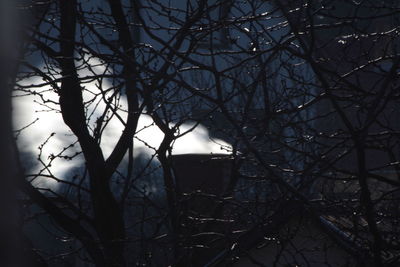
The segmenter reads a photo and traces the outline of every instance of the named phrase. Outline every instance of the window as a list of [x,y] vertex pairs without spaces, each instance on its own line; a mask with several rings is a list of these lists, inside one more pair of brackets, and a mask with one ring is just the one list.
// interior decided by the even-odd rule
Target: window
[[[200,48],[213,48],[217,49],[228,48],[230,47],[230,41],[228,25],[229,16],[231,9],[233,0],[208,0],[205,7],[202,17],[195,25],[193,32],[192,38],[198,40]],[[188,1],[188,14],[193,14],[198,10],[199,0],[195,1]]]

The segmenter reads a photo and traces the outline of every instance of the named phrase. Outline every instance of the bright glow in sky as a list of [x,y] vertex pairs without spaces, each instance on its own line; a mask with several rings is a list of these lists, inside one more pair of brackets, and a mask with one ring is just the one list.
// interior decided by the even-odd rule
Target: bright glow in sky
[[[18,139],[19,151],[27,153],[28,157],[33,161],[37,158],[40,150],[39,147],[47,140],[46,144],[42,148],[40,159],[43,163],[49,163],[52,159],[52,155],[57,155],[65,148],[76,141],[76,138],[64,123],[61,114],[55,111],[45,111],[49,108],[39,104],[43,102],[38,95],[28,95],[14,98],[14,129],[20,129],[35,121],[35,122],[21,132]],[[211,140],[207,129],[203,126],[199,125],[193,131],[179,139],[174,144],[172,154],[195,153],[229,153],[231,146],[227,143],[221,140]],[[135,156],[142,155],[149,157],[155,153],[163,138],[163,133],[153,122],[150,116],[143,114],[140,118],[136,136],[134,142]],[[82,155],[79,155],[70,161],[64,158],[55,158],[49,168],[43,170],[42,174],[47,174],[51,173],[58,178],[63,179],[69,174],[83,165]],[[124,126],[117,118],[113,117],[105,129],[101,142],[101,147],[106,158],[109,155],[122,132]],[[41,187],[56,189],[58,185],[56,181],[43,178],[37,178],[34,184]],[[48,99],[58,102],[58,95],[48,86],[44,86],[35,90],[38,91],[46,91],[43,95]],[[91,105],[92,110],[88,110],[88,114],[93,113],[93,121],[102,115],[105,105],[104,103],[100,103],[93,111],[94,105]],[[79,145],[78,144],[65,150],[62,155],[67,156],[71,156],[80,151]],[[24,84],[36,84],[44,82],[38,78],[33,78],[25,81]],[[85,85],[86,89],[93,92],[98,91],[94,83]],[[44,165],[36,164],[30,172],[35,173],[44,168]],[[181,133],[190,129],[192,124],[183,124],[179,129]],[[48,106],[58,109],[57,105],[48,102]],[[91,96],[86,92],[83,99],[87,99]],[[101,72],[101,66],[96,63],[98,70],[94,70]],[[86,73],[81,71],[80,76],[83,77]],[[120,113],[120,117],[125,118],[124,113]],[[124,106],[124,99],[121,99],[121,105]]]

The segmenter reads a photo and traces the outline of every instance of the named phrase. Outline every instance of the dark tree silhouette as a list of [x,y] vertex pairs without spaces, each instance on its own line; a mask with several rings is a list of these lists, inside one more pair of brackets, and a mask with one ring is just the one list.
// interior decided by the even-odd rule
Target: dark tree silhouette
[[[31,19],[23,31],[28,40],[22,49],[24,56],[19,65],[14,94],[17,110],[31,108],[40,113],[15,131],[20,150],[20,162],[25,170],[19,181],[26,209],[25,231],[42,260],[50,265],[103,266],[227,266],[244,264],[246,258],[254,265],[277,266],[297,265],[304,266],[396,266],[399,262],[399,144],[399,61],[398,38],[399,7],[396,1],[343,1],[339,0],[263,1],[200,0],[196,1],[95,1],[35,1],[25,9]],[[48,243],[40,244],[36,239],[40,223],[47,230]],[[253,250],[261,244],[270,249],[262,257]],[[332,251],[344,251],[340,262],[332,258]],[[197,143],[201,143],[203,154],[192,154]],[[52,128],[39,138],[35,132]],[[182,141],[190,135],[197,137],[186,143]],[[33,144],[39,146],[37,150],[25,149]],[[223,148],[219,152],[205,146]]]

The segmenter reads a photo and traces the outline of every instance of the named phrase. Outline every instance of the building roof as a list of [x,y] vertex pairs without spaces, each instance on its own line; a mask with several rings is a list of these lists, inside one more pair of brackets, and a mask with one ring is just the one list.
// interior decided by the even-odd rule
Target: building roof
[[[205,266],[213,266],[224,265],[235,262],[243,255],[247,254],[252,250],[261,247],[269,242],[273,242],[275,238],[267,238],[278,234],[281,229],[296,217],[304,216],[314,222],[315,227],[319,229],[331,239],[335,243],[358,262],[362,264],[372,263],[372,253],[370,248],[372,243],[372,237],[368,229],[368,222],[361,216],[355,216],[353,218],[337,210],[334,211],[324,208],[316,212],[298,201],[286,201],[281,203],[264,221],[241,233],[232,241],[230,246],[227,247],[214,256]],[[387,222],[379,221],[378,225],[386,244],[382,252],[382,260],[386,266],[397,266],[400,262],[400,248],[399,237],[393,235],[393,225]]]

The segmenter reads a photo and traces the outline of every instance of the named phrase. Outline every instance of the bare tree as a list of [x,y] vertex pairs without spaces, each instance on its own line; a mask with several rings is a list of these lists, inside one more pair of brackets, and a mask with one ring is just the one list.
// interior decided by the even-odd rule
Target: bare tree
[[[63,238],[73,245],[55,253],[43,247],[40,254],[50,263],[76,264],[85,262],[99,266],[163,265],[192,266],[227,264],[244,255],[257,264],[264,264],[250,254],[260,237],[272,235],[279,240],[279,253],[272,255],[274,266],[286,264],[313,264],[311,253],[297,248],[293,238],[300,230],[291,224],[290,229],[283,234],[284,225],[302,209],[306,218],[298,224],[310,224],[309,219],[318,222],[323,231],[351,255],[353,263],[389,266],[398,262],[398,209],[395,204],[399,197],[398,158],[398,47],[398,5],[390,1],[377,2],[373,1],[216,1],[206,0],[175,3],[168,1],[101,1],[91,2],[77,1],[52,1],[32,9],[40,18],[24,29],[30,40],[24,51],[25,59],[20,66],[14,94],[16,106],[29,108],[34,100],[41,115],[28,121],[16,130],[26,174],[20,185],[28,200],[27,221],[47,216],[55,226],[48,232],[53,239]],[[230,155],[173,155],[182,140],[202,128],[207,127],[211,143]],[[57,117],[68,127],[51,130],[43,137],[33,163],[28,164],[33,152],[22,148],[34,139],[33,130],[46,118],[50,121]],[[199,139],[193,139],[184,152],[189,153]],[[328,255],[327,244],[318,249]],[[321,264],[331,265],[327,255]]]

